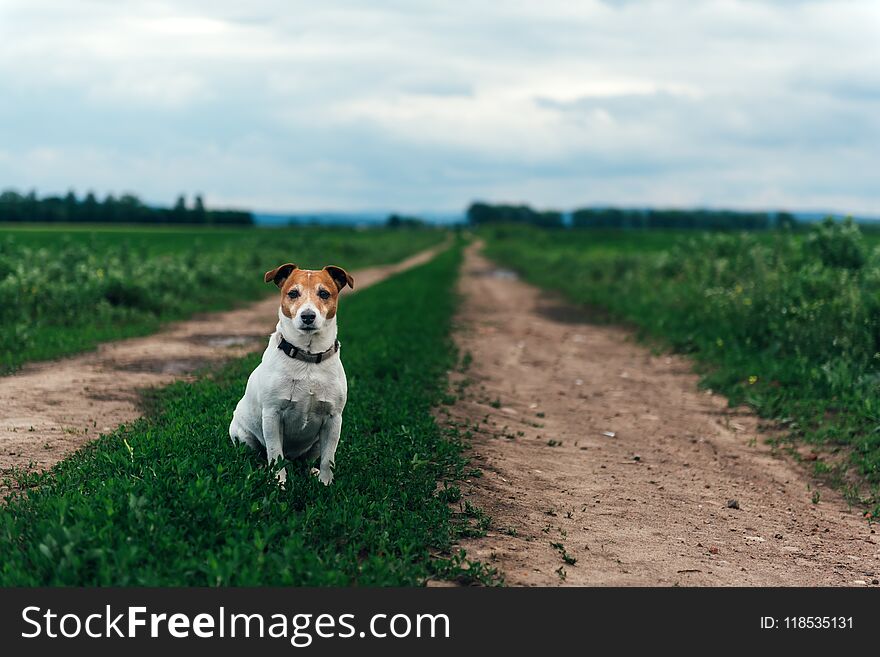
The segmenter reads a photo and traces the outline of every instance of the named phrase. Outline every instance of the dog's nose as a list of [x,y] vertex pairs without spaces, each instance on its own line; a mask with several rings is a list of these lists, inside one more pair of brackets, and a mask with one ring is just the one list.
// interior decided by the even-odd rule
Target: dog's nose
[[300,318],[303,324],[309,325],[313,324],[316,318],[316,314],[314,311],[306,310],[300,314]]

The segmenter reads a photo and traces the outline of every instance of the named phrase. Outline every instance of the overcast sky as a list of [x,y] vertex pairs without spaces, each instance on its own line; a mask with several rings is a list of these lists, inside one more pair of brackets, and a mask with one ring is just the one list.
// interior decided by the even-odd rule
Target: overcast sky
[[210,206],[233,204],[266,211],[346,210],[457,211],[476,198],[566,209],[595,204],[814,209],[880,215],[880,0],[680,0],[400,1],[182,0],[0,0],[0,186],[51,192],[135,192],[152,203],[170,204],[178,193],[202,192]]

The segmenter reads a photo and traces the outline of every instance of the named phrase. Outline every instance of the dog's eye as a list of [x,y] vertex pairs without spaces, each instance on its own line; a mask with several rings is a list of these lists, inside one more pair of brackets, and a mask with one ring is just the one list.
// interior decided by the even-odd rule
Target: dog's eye
[[318,295],[320,298],[325,300],[330,298],[330,293],[326,290],[321,289],[318,293]]
[[288,292],[288,296],[292,299],[296,299],[300,296],[300,292],[296,289],[292,289],[292,290]]

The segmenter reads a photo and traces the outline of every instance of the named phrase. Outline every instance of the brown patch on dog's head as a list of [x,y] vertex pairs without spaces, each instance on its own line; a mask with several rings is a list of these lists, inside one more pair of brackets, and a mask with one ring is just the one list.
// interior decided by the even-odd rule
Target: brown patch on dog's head
[[314,323],[319,329],[324,319],[332,319],[337,311],[339,291],[346,285],[353,286],[353,278],[341,267],[329,266],[321,270],[301,270],[292,264],[288,263],[266,273],[265,282],[274,282],[281,290],[281,310],[287,317],[296,320],[304,306],[311,306],[324,318]]

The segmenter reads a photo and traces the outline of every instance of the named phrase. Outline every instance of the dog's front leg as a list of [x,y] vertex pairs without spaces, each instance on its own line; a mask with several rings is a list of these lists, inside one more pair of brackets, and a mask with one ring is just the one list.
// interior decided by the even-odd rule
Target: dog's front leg
[[318,478],[323,484],[328,485],[332,482],[334,477],[333,470],[335,463],[335,454],[341,434],[342,420],[341,415],[333,415],[326,420],[321,429],[319,441],[320,453],[320,464]]
[[[270,466],[279,460],[283,458],[283,444],[281,428],[281,414],[279,409],[263,409],[262,416],[262,424],[263,436],[267,453],[267,459]],[[282,467],[277,473],[277,478],[280,483],[285,483],[287,475],[286,468]]]

